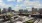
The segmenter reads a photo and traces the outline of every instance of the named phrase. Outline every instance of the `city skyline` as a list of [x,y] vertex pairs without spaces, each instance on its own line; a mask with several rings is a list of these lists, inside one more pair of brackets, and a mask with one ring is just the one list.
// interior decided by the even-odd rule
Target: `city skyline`
[[3,9],[1,8],[6,8],[10,7],[15,10],[24,9],[28,9],[28,7],[30,11],[32,7],[37,8],[42,8],[42,0],[0,0],[0,8]]

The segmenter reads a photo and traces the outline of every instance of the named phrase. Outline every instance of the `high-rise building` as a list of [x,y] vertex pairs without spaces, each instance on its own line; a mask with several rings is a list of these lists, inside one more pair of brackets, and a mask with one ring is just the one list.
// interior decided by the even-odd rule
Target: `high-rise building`
[[21,9],[20,8],[19,13],[23,13],[23,9]]
[[40,8],[39,11],[40,14],[42,14],[42,8]]
[[38,9],[33,7],[32,10],[32,14],[36,14],[37,10]]
[[3,7],[2,13],[6,13],[7,12],[5,7],[4,9]]
[[20,9],[19,12],[21,15],[23,13],[23,9]]
[[10,11],[12,10],[10,6],[8,9],[8,12],[12,12]]
[[28,13],[28,10],[24,10],[24,13]]
[[0,15],[1,13],[1,7],[0,9]]

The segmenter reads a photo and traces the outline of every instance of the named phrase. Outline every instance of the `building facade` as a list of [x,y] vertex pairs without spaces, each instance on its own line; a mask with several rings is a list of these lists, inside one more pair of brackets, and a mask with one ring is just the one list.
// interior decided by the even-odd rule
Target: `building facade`
[[0,15],[1,13],[1,7],[0,9]]
[[36,14],[37,10],[37,8],[32,8],[32,14]]

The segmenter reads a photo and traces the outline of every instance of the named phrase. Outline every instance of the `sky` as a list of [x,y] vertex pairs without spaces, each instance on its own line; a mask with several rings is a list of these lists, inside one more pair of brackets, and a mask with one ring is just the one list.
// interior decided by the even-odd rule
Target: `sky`
[[18,11],[16,10],[22,9],[26,9],[31,10],[32,7],[37,8],[42,8],[42,0],[0,0],[0,7],[1,9],[11,7],[12,9]]

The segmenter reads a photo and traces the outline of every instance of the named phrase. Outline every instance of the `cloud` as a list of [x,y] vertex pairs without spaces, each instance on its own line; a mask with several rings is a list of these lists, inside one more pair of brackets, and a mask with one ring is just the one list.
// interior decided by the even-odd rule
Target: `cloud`
[[31,7],[31,6],[35,8],[38,8],[42,5],[38,2],[40,1],[38,0],[34,1],[30,2],[32,1],[24,1],[24,4],[27,8],[27,6]]
[[21,7],[18,5],[16,5],[14,9],[14,10],[18,11]]
[[3,0],[0,0],[0,5],[1,7],[5,7],[5,3],[4,5]]
[[15,1],[17,0],[7,0],[8,2]]
[[0,0],[0,3],[4,1]]
[[[40,4],[40,0],[36,0],[30,1],[31,0],[26,0],[21,4],[19,5],[18,3],[18,8],[21,9],[22,9],[24,5],[25,8],[23,9],[30,8],[27,10],[31,10],[32,7],[37,8],[42,8],[42,4]],[[22,0],[17,0],[17,2],[20,2],[24,0]]]
[[17,0],[17,2],[23,2],[25,0]]
[[12,6],[14,5],[9,5],[3,2],[3,0],[0,0],[0,8],[7,8]]
[[[12,5],[8,4],[10,5],[4,3],[3,0],[0,0],[0,7],[4,8],[13,7],[15,11],[16,10],[23,9],[30,8],[34,7],[35,8],[42,8],[42,4],[40,4],[40,0],[31,0],[33,1],[27,0],[18,0],[17,1],[17,3],[21,3],[22,4],[16,4],[14,8],[13,3]],[[6,0],[9,2],[13,1],[13,2],[17,0],[15,0]],[[31,9],[29,9],[29,10],[30,10]]]

